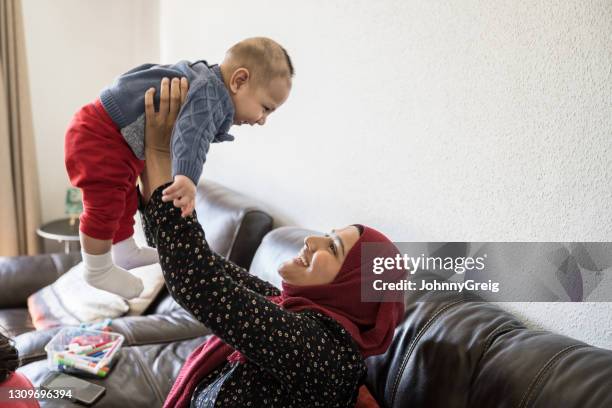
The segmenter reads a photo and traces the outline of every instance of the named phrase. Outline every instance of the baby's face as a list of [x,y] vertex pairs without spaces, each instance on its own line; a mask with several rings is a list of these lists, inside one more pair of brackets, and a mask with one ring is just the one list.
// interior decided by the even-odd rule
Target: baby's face
[[249,81],[238,89],[232,96],[235,109],[234,124],[238,125],[247,124],[253,125],[255,124],[264,125],[269,114],[273,112],[286,101],[289,95],[291,87],[291,79],[278,77],[272,80],[269,84],[261,86],[257,86],[253,81]]

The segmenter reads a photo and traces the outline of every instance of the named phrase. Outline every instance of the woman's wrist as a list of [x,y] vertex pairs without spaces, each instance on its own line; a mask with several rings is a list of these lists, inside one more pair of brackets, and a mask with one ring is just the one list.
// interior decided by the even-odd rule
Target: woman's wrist
[[154,149],[145,148],[145,168],[141,176],[142,181],[141,190],[145,203],[147,203],[155,190],[160,186],[172,181],[171,164],[170,156],[168,152],[164,152]]
[[175,78],[171,81],[167,78],[163,78],[160,85],[159,111],[155,112],[154,101],[155,88],[148,89],[145,94],[145,167],[140,178],[140,187],[145,205],[155,190],[160,186],[172,181],[172,171],[170,151],[171,132],[181,107],[187,97],[188,85],[186,78],[179,79]]

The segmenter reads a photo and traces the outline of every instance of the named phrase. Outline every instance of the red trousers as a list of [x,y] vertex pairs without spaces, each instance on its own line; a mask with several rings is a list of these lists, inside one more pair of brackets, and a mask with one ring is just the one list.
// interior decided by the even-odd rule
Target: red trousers
[[144,168],[144,162],[135,156],[117,127],[98,100],[79,109],[72,120],[65,136],[65,164],[72,185],[81,189],[84,210],[80,217],[80,230],[87,235],[100,240],[111,240],[114,244],[132,236],[134,231],[134,216],[137,210],[137,197],[136,186],[137,178]]

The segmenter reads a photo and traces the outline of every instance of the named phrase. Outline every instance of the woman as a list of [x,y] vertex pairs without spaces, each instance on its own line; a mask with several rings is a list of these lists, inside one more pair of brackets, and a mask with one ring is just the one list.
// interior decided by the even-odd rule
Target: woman
[[181,370],[165,403],[165,407],[353,407],[366,373],[364,358],[385,352],[390,343],[397,323],[403,314],[403,302],[366,303],[360,301],[361,277],[361,244],[366,241],[383,243],[381,251],[388,255],[396,253],[396,249],[387,238],[373,229],[361,226],[347,226],[328,235],[307,237],[299,254],[278,269],[283,279],[282,291],[211,251],[201,227],[194,215],[183,218],[170,200],[164,203],[163,192],[172,180],[169,147],[170,131],[187,88],[186,82],[174,81],[169,91],[167,79],[161,85],[160,110],[156,113],[153,107],[153,89],[146,92],[146,168],[142,175],[142,211],[148,243],[157,247],[167,287],[176,301],[216,334],[192,353]]

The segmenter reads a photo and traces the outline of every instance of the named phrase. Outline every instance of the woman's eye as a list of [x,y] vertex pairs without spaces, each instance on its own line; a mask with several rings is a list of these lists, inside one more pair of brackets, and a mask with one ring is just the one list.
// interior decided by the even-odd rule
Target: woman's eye
[[330,242],[330,248],[333,254],[336,255],[337,255],[337,251],[335,246],[333,242],[334,241]]

